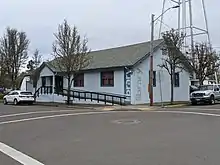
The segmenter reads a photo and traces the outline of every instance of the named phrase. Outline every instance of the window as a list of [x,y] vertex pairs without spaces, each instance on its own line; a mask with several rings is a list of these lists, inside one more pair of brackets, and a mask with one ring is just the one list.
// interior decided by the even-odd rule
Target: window
[[[153,71],[153,87],[156,87],[156,71]],[[149,72],[149,85],[150,83],[150,70]]]
[[180,86],[179,73],[180,72],[178,72],[174,74],[174,87],[179,87]]
[[10,95],[18,95],[18,92],[14,92]]
[[46,77],[42,77],[42,86],[45,87],[46,85]]
[[54,85],[53,84],[53,76],[50,76],[49,78],[50,86]]
[[199,86],[199,90],[203,91],[206,90],[213,90],[213,87],[215,86],[211,85],[201,85],[203,86]]
[[32,92],[22,92],[19,94],[24,95],[32,95]]
[[219,91],[219,86],[217,85],[214,86],[214,91]]
[[74,80],[74,87],[84,87],[84,74],[82,73],[83,74],[74,75],[76,76]]
[[110,71],[106,72],[101,72],[101,86],[114,86],[114,72],[113,71]]

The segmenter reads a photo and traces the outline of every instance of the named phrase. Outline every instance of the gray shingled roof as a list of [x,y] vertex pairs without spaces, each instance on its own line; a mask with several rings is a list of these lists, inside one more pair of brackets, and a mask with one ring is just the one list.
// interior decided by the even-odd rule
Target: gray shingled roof
[[[90,52],[89,55],[91,57],[91,61],[89,65],[85,70],[95,69],[106,68],[123,67],[128,66],[132,66],[142,59],[148,54],[150,53],[150,42],[143,42],[145,43],[141,43],[130,45],[119,47],[108,49]],[[47,63],[52,70],[59,73],[59,69],[55,67],[55,61],[51,61]],[[164,42],[161,39],[159,40],[155,40],[153,44],[155,48]]]

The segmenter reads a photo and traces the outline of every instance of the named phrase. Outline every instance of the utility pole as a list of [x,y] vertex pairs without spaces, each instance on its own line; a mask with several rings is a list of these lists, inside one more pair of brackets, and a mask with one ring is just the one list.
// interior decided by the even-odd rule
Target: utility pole
[[[191,44],[191,53],[193,64],[194,67],[195,65],[195,61],[194,46],[194,40],[193,31],[193,27],[192,12],[192,4],[191,0],[188,0],[189,7],[190,21],[190,30]],[[195,73],[193,76],[193,79],[196,79]]]
[[[178,31],[179,35],[181,35],[180,31],[181,23],[180,25],[181,15],[181,8],[179,6],[178,11]],[[181,5],[181,1],[179,0],[178,1],[178,5],[180,6]]]
[[153,106],[153,77],[154,79],[153,74],[153,53],[154,49],[153,51],[154,47],[153,43],[154,41],[154,25],[155,21],[159,19],[160,17],[164,17],[162,16],[168,11],[172,9],[175,9],[181,7],[178,5],[174,6],[173,6],[169,8],[162,12],[161,16],[160,14],[155,20],[154,17],[156,15],[152,14],[151,17],[151,34],[150,49],[150,74],[149,78],[150,76],[149,85],[149,89],[150,95],[149,93],[150,102],[150,106]]
[[154,35],[154,14],[152,14],[151,17],[151,35],[150,50],[150,79],[149,83],[150,83],[149,85],[150,89],[149,93],[150,91],[150,106],[153,106],[153,51],[154,45],[153,47]]

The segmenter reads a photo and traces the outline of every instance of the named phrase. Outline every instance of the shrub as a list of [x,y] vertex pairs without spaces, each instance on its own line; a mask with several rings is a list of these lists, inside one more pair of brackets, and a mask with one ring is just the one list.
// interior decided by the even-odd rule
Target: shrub
[[2,100],[4,96],[5,95],[0,93],[0,100]]

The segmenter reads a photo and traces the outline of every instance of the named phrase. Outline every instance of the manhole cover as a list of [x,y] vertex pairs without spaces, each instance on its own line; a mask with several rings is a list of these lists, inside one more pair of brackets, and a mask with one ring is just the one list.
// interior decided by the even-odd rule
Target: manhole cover
[[134,119],[121,119],[117,120],[113,120],[112,123],[121,124],[129,125],[133,124],[137,124],[141,122],[140,120]]

